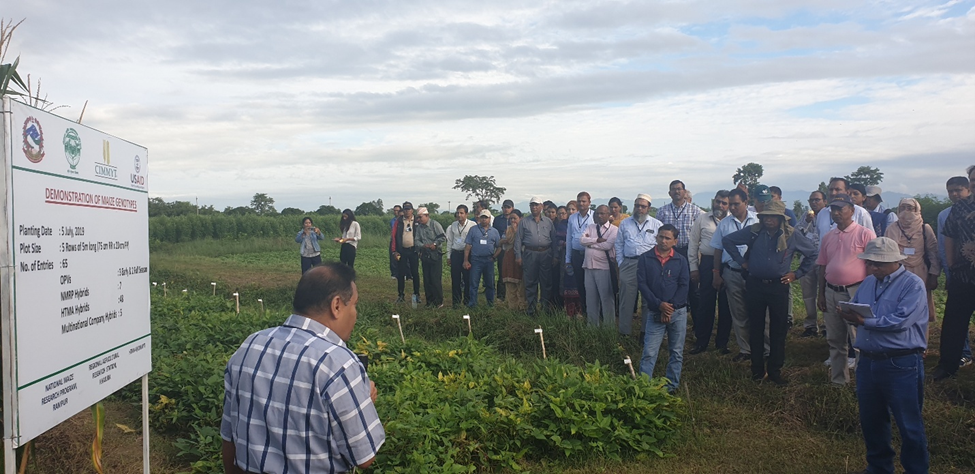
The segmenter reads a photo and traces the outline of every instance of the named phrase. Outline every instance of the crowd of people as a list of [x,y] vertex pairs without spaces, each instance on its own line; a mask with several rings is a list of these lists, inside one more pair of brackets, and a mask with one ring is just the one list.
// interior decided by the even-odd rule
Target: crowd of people
[[[921,413],[925,373],[923,361],[928,345],[928,324],[936,315],[932,293],[944,271],[948,294],[943,316],[939,361],[930,378],[938,383],[972,362],[967,330],[975,305],[975,165],[964,176],[951,177],[945,185],[952,205],[938,215],[937,232],[923,221],[919,201],[907,197],[888,209],[879,187],[852,184],[843,178],[831,178],[827,190],[810,193],[806,215],[798,216],[784,206],[779,187],[757,185],[750,194],[744,186],[716,192],[708,212],[693,204],[682,180],[669,184],[669,201],[651,217],[651,196],[638,193],[629,216],[619,197],[597,206],[584,191],[563,206],[532,196],[525,214],[506,199],[496,217],[484,202],[456,206],[455,220],[446,230],[422,207],[415,211],[410,201],[394,209],[398,215],[391,221],[390,274],[397,280],[398,302],[406,302],[405,281],[412,280],[412,306],[418,306],[421,266],[426,307],[443,308],[442,255],[447,253],[453,307],[477,307],[482,289],[488,307],[503,302],[507,307],[530,315],[557,310],[632,338],[638,320],[643,347],[639,371],[652,376],[665,334],[668,341],[668,360],[664,374],[668,391],[679,387],[687,329],[693,330],[692,356],[713,349],[731,355],[732,334],[738,351],[730,360],[749,362],[753,381],[788,385],[783,372],[787,332],[792,323],[792,284],[798,282],[806,312],[800,337],[825,336],[831,382],[835,387],[849,385],[854,370],[869,472],[893,472],[890,418],[892,414],[901,435],[901,463],[907,472],[927,472],[928,452]],[[319,263],[321,233],[307,217],[296,241],[301,244],[303,270]],[[342,261],[351,267],[361,234],[349,210],[342,217]],[[341,297],[330,311],[338,315],[348,303]]]

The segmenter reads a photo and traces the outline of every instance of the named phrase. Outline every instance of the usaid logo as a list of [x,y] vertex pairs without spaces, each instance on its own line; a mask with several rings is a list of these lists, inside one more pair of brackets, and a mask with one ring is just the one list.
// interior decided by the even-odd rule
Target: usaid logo
[[142,166],[141,163],[141,159],[139,155],[135,155],[134,160],[134,169],[135,173],[130,174],[130,180],[132,185],[139,187],[145,187],[145,177],[140,174]]

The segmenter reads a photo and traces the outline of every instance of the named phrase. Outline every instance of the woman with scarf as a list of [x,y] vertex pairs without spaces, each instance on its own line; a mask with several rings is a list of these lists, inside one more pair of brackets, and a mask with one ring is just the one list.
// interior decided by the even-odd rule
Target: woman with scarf
[[524,311],[526,307],[525,293],[525,286],[523,280],[523,266],[517,262],[513,248],[513,244],[523,212],[514,208],[509,215],[508,227],[500,242],[504,253],[501,277],[506,289],[506,300],[508,308],[515,311]]
[[932,291],[938,287],[938,277],[941,271],[941,266],[938,256],[938,243],[937,238],[931,226],[923,222],[919,202],[912,198],[905,198],[900,201],[897,210],[898,221],[887,227],[885,236],[897,242],[901,251],[907,258],[901,262],[906,269],[918,276],[926,282],[929,321],[935,321],[935,310]]

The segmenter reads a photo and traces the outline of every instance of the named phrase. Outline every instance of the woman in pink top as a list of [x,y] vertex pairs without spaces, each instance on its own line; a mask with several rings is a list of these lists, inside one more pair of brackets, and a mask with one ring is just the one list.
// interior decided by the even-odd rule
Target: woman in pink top
[[934,321],[935,311],[932,291],[938,287],[938,277],[941,271],[941,267],[938,255],[938,243],[937,238],[931,226],[923,222],[920,206],[917,200],[910,198],[905,198],[900,201],[897,211],[898,221],[886,229],[885,236],[892,239],[898,243],[901,251],[907,258],[901,262],[906,269],[920,277],[926,283],[929,312],[929,321]]

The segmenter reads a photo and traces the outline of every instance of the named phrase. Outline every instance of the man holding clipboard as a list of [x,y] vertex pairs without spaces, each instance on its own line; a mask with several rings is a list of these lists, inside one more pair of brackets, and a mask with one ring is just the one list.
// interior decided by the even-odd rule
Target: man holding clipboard
[[926,348],[928,314],[925,281],[905,269],[900,262],[906,258],[895,241],[881,236],[869,242],[858,258],[865,261],[868,274],[850,302],[859,307],[869,306],[871,316],[866,317],[851,308],[835,308],[844,320],[859,327],[854,345],[860,353],[856,374],[860,420],[867,453],[868,472],[894,473],[894,452],[891,446],[890,413],[895,418],[902,441],[900,461],[906,473],[927,472],[929,457],[922,415],[924,384],[924,368],[922,356]]

